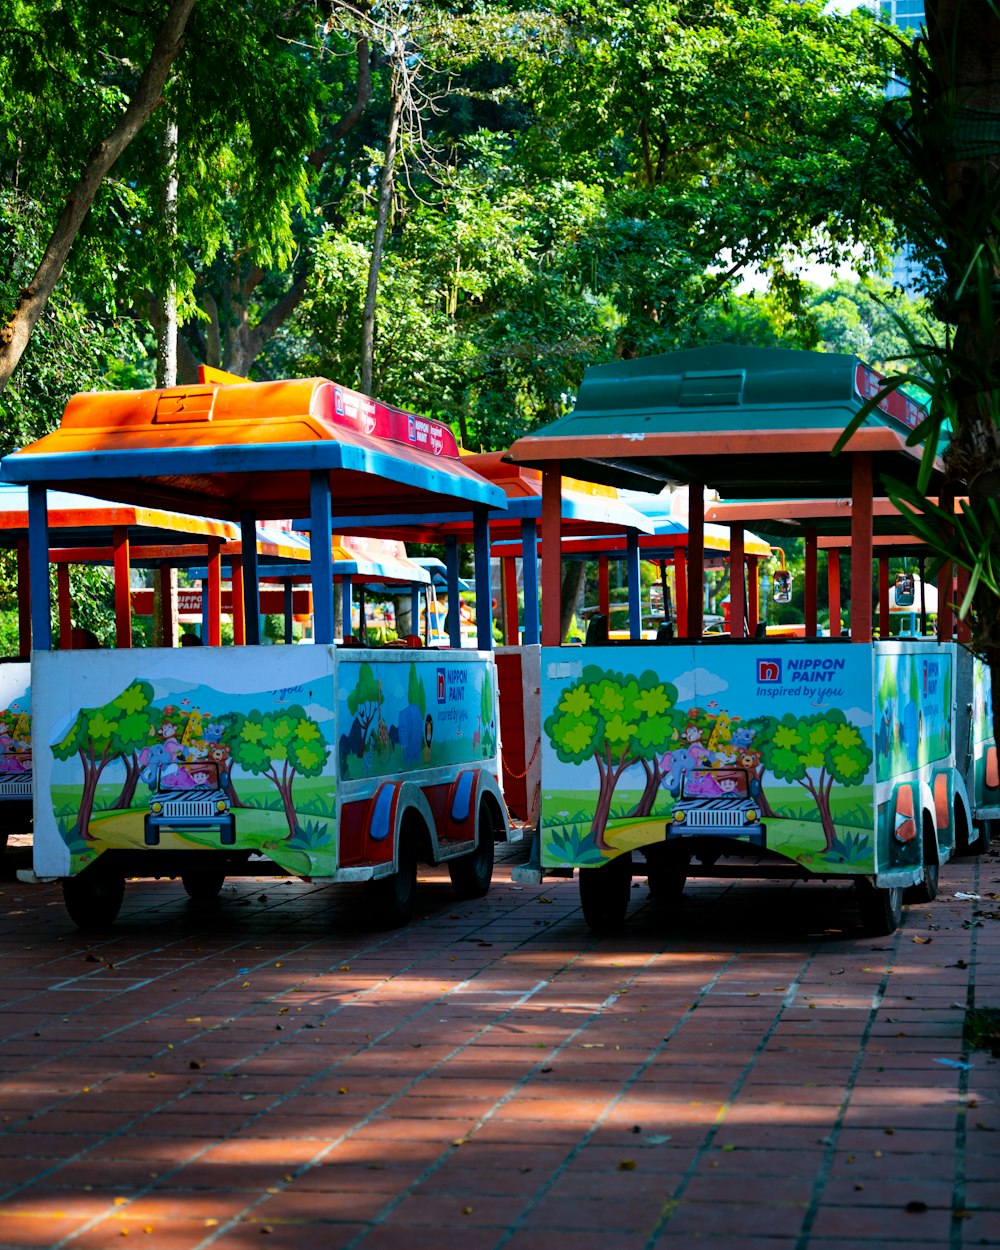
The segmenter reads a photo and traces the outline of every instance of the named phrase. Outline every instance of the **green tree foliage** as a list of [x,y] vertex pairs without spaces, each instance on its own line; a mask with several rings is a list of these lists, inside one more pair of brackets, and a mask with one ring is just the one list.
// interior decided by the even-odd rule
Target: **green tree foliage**
[[649,670],[637,678],[588,664],[579,678],[564,690],[552,712],[543,727],[560,761],[579,764],[593,757],[601,780],[592,828],[598,848],[609,849],[604,836],[615,788],[625,770],[641,760],[658,770],[657,758],[670,742],[676,727],[673,711],[677,700],[676,688]]
[[374,670],[370,664],[362,663],[359,667],[357,684],[348,696],[347,703],[349,712],[357,719],[362,732],[362,740],[367,741],[368,733],[375,720],[380,717],[383,700],[382,683],[376,678]]
[[827,851],[833,847],[836,834],[830,803],[830,793],[834,782],[844,785],[861,784],[874,757],[857,726],[848,721],[840,708],[805,717],[789,713],[780,718],[765,716],[747,722],[755,730],[754,745],[760,753],[763,767],[782,780],[794,782],[804,787],[815,801],[819,814]]
[[291,839],[299,829],[294,805],[293,784],[296,775],[315,777],[321,774],[329,756],[329,748],[316,721],[299,705],[291,705],[273,713],[252,712],[235,716],[227,735],[233,761],[250,773],[265,776],[278,788]]
[[89,826],[101,774],[113,760],[131,757],[149,743],[153,689],[148,682],[136,680],[114,699],[101,707],[80,709],[73,724],[61,740],[51,747],[56,760],[67,760],[77,754],[83,767],[84,783],[74,829],[87,840],[91,838]]
[[[426,692],[416,664],[411,661],[408,674],[407,695],[408,703],[419,708],[422,716],[426,716]],[[351,710],[356,712],[356,708]]]

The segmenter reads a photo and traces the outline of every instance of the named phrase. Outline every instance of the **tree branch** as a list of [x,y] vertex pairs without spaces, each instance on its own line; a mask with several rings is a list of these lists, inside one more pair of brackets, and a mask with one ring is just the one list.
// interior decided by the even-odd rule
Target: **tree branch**
[[25,350],[33,330],[61,276],[73,244],[107,174],[161,101],[162,92],[171,68],[181,48],[184,31],[196,0],[172,0],[167,16],[159,32],[149,60],[125,113],[109,135],[92,151],[76,184],[71,191],[30,285],[23,292],[10,322],[0,330],[0,391],[4,388]]

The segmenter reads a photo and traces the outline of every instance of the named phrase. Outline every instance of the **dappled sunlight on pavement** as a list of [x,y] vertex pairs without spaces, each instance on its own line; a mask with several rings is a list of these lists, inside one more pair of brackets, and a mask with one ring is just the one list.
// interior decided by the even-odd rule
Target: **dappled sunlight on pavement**
[[414,923],[386,934],[371,926],[360,889],[270,880],[231,881],[215,906],[193,906],[177,881],[130,881],[118,925],[103,937],[83,936],[68,922],[57,887],[25,887],[12,878],[13,849],[0,882],[2,1034],[0,1049],[0,1247],[109,1248],[127,1237],[160,1250],[239,1250],[251,1246],[333,1250],[508,1250],[636,1250],[707,1245],[715,1250],[820,1250],[926,1244],[950,1248],[1000,1243],[1000,1058],[963,1048],[967,1009],[1000,1004],[1000,856],[947,864],[936,902],[909,908],[896,936],[862,938],[850,887],[809,883],[692,880],[673,914],[658,913],[638,878],[625,932],[598,939],[582,923],[575,881],[513,885],[510,870],[527,848],[503,849],[488,898],[456,902],[445,870],[422,870]]

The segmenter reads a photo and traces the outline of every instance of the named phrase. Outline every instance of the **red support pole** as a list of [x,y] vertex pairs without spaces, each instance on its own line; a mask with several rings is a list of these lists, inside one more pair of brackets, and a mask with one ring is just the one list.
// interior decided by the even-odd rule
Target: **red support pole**
[[504,556],[501,563],[504,601],[504,631],[505,643],[509,645],[518,645],[520,640],[519,623],[519,609],[517,585],[516,557]]
[[19,658],[30,659],[32,637],[31,630],[30,589],[30,579],[28,553],[28,542],[20,539],[17,543],[17,589],[19,636]]
[[60,641],[60,649],[72,649],[73,644],[72,635],[72,603],[68,564],[58,564],[57,569],[57,594]]
[[873,638],[872,619],[873,497],[873,479],[871,453],[854,452],[852,456],[851,634],[852,642],[871,643]]
[[750,636],[754,635],[759,620],[759,593],[758,574],[759,556],[749,554],[746,558],[747,568],[747,617]]
[[221,646],[221,575],[222,567],[220,540],[211,540],[207,546],[208,637],[208,646]]
[[561,466],[557,460],[543,468],[542,490],[542,644],[548,646],[559,646],[561,642],[561,524],[562,491]]
[[610,618],[610,594],[609,561],[608,556],[599,556],[598,561],[598,601],[599,613],[606,618]]
[[691,483],[689,488],[688,529],[688,585],[687,612],[688,624],[687,637],[700,639],[704,631],[704,489],[701,483]]
[[675,548],[674,559],[675,587],[675,609],[676,637],[687,637],[688,633],[686,553],[683,547],[679,546]]
[[234,645],[245,645],[246,639],[245,619],[243,601],[244,587],[242,557],[234,557],[232,561],[232,575],[231,579],[232,595],[232,608],[234,639]]
[[829,602],[830,634],[835,637],[840,635],[842,630],[841,617],[841,577],[839,548],[830,548],[827,553],[828,596]]
[[116,647],[121,648],[130,648],[132,644],[130,584],[130,550],[127,526],[114,526],[112,535],[116,632]]
[[881,553],[878,558],[879,584],[879,631],[880,639],[885,640],[889,638],[891,633],[890,626],[889,568],[889,556]]
[[744,620],[745,616],[745,577],[744,570],[745,536],[742,524],[731,525],[729,566],[730,570],[730,637],[741,638],[745,636]]
[[804,628],[806,637],[815,637],[818,633],[818,564],[817,533],[815,527],[810,526],[806,528],[805,537]]

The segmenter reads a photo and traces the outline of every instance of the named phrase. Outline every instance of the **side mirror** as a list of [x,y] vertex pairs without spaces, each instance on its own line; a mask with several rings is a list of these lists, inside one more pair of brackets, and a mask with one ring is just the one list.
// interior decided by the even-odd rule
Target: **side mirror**
[[789,603],[792,598],[792,574],[787,570],[780,570],[774,573],[772,598],[774,603]]
[[896,575],[894,590],[894,598],[896,607],[911,607],[914,602],[914,579],[912,574],[901,572]]

